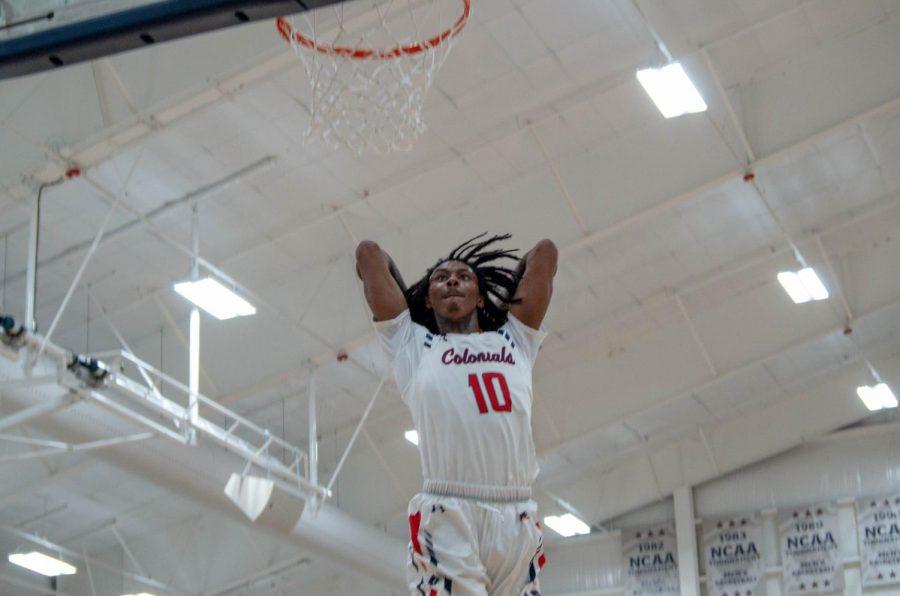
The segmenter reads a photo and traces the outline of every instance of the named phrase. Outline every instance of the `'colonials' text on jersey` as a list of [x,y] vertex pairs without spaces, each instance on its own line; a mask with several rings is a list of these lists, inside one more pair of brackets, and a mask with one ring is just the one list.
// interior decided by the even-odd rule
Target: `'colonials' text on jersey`
[[483,352],[473,353],[466,347],[461,354],[456,354],[454,348],[450,348],[443,353],[441,360],[444,365],[458,365],[471,364],[483,362],[491,362],[515,365],[515,361],[511,352],[507,352],[506,348],[504,345],[499,352]]

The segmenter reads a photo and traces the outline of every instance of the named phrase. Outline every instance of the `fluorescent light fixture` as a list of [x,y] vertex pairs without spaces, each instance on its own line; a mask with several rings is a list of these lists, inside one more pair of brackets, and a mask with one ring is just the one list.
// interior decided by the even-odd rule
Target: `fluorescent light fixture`
[[871,411],[894,408],[898,406],[898,402],[896,398],[888,385],[884,383],[880,383],[874,386],[861,386],[857,388],[857,393],[867,408]]
[[823,300],[828,298],[829,294],[823,283],[812,267],[807,267],[796,272],[799,278],[812,300]]
[[414,445],[418,446],[419,442],[418,434],[416,430],[409,430],[404,433],[405,439]]
[[797,273],[790,271],[784,271],[777,274],[777,278],[794,303],[799,304],[811,301],[811,297]]
[[664,117],[668,119],[688,113],[696,113],[705,111],[708,107],[684,70],[680,63],[675,62],[658,69],[649,68],[637,71],[636,77]]
[[70,564],[36,551],[26,553],[8,554],[8,560],[12,563],[48,577],[55,577],[61,575],[71,575],[77,573],[77,568]]
[[134,593],[124,594],[121,596],[156,596],[155,594],[144,592],[140,592],[142,593]]
[[813,300],[823,300],[828,298],[829,294],[826,288],[816,273],[813,268],[807,267],[797,272],[789,271],[780,272],[777,276],[778,280],[794,302],[798,304],[804,303]]
[[581,535],[590,533],[590,527],[572,514],[568,513],[561,516],[548,516],[544,518],[544,524],[552,529],[564,537],[570,537],[576,535]]
[[240,316],[254,315],[257,310],[248,302],[214,279],[208,277],[201,280],[175,283],[174,290],[219,320],[225,320]]
[[888,385],[884,383],[880,383],[873,387],[873,392],[881,402],[884,408],[896,408],[898,405],[898,401]]
[[872,387],[868,386],[859,386],[857,389],[857,394],[869,411],[877,411],[883,408],[883,407],[880,401],[873,393]]

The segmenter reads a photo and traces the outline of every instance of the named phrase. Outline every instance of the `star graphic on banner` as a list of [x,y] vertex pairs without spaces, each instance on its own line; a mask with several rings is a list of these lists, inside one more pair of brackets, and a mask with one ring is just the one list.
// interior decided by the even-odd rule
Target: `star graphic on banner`
[[876,506],[876,502],[875,501],[871,501],[870,505],[871,507],[875,507]]
[[806,510],[805,516],[807,517],[811,517],[812,515],[812,514],[810,510]]
[[746,519],[741,519],[740,524],[741,526],[745,526],[748,523]]
[[729,527],[733,528],[735,526],[735,522],[734,520],[730,520],[729,523]]
[[890,577],[893,578],[891,579],[896,578],[896,572],[892,571],[891,570]]
[[660,529],[658,533],[659,536],[663,536],[665,535],[665,531],[664,529]]
[[641,532],[637,532],[636,535],[636,539],[641,539],[642,535],[642,533]]
[[805,590],[806,588],[805,584],[801,583],[799,587],[800,590]]
[[823,509],[819,508],[816,512],[817,515],[822,515],[823,513]]
[[896,505],[900,505],[900,497],[896,497],[898,498],[895,498],[895,503]]
[[818,587],[818,583],[814,581],[811,586],[814,589]]
[[884,575],[881,573],[879,573],[877,577],[877,579],[881,580],[884,579]]
[[724,528],[723,527],[723,524],[720,520],[717,524],[717,528],[720,529]]
[[654,534],[652,530],[650,532],[649,530],[647,534],[648,538],[653,538]]
[[827,587],[830,585],[830,581],[828,580],[824,580],[823,584],[826,588]]
[[887,507],[891,506],[890,505],[890,501],[887,499],[884,500],[884,505]]
[[795,518],[799,517],[799,513],[796,511],[794,512],[793,513],[793,517]]

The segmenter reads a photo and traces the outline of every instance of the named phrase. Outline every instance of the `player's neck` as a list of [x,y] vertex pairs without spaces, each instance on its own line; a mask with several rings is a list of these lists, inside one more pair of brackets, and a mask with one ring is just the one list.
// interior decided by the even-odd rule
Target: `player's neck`
[[460,334],[477,333],[481,332],[478,322],[477,312],[473,312],[471,316],[460,320],[454,320],[446,319],[436,315],[437,324],[441,334]]

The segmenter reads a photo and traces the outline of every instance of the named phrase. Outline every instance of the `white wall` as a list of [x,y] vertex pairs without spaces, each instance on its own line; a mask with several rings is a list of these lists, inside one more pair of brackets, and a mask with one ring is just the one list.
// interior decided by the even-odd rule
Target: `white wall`
[[[763,512],[764,528],[764,544],[775,545],[766,555],[768,596],[781,596],[782,592],[781,572],[774,519],[778,509],[809,503],[828,501],[837,502],[840,516],[846,595],[871,594],[900,595],[900,585],[890,589],[862,591],[860,582],[854,499],[859,497],[900,492],[900,425],[889,420],[886,424],[869,430],[844,431],[828,439],[816,441],[696,487],[694,491],[695,514],[699,522],[702,518],[753,511]],[[542,587],[547,595],[580,595],[621,594],[623,581],[619,531],[553,542],[547,548],[549,562],[542,573]],[[637,524],[674,519],[671,501],[664,501],[610,521],[610,526],[619,528]]]

